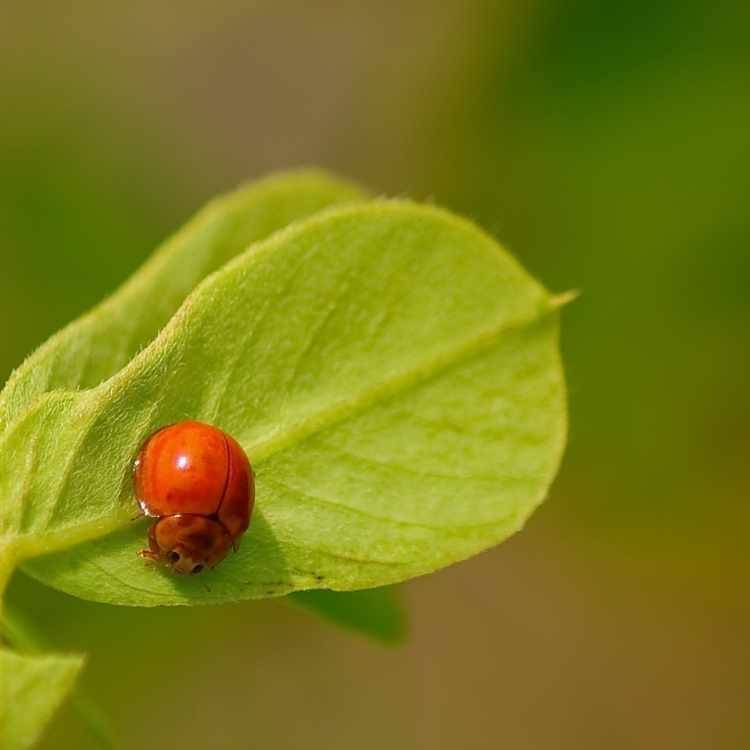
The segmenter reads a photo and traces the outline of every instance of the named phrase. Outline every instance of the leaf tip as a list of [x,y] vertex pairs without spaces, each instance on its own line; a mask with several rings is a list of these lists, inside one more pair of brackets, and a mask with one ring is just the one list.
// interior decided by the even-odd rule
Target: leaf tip
[[560,309],[563,307],[576,300],[581,294],[580,290],[573,289],[559,294],[553,295],[550,299],[550,306],[554,309]]

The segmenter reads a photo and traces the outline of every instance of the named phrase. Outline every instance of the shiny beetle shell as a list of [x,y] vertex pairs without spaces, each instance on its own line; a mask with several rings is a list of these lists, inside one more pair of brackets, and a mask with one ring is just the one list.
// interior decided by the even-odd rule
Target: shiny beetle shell
[[213,426],[195,421],[183,421],[158,430],[149,437],[143,445],[134,464],[134,486],[136,499],[145,515],[157,518],[149,532],[149,547],[140,553],[144,558],[163,562],[179,573],[198,573],[219,563],[232,547],[237,548],[240,538],[248,528],[254,503],[254,481],[252,469],[244,450],[232,437]]

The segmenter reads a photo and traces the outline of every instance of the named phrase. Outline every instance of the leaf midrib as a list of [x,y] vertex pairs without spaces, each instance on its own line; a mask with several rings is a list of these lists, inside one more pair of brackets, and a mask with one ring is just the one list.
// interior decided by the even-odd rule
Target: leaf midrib
[[546,313],[554,311],[555,307],[548,303],[546,307],[539,309],[533,314],[520,316],[514,319],[499,321],[468,338],[464,342],[436,354],[423,362],[390,377],[360,392],[352,398],[340,401],[308,416],[280,435],[259,440],[244,447],[254,464],[259,464],[276,453],[302,441],[311,435],[317,433],[334,424],[344,421],[352,415],[368,410],[370,406],[386,400],[395,395],[406,391],[433,378],[447,370],[489,349],[503,334],[532,325],[540,320]]
[[[341,401],[310,415],[281,434],[243,446],[256,467],[277,453],[302,442],[309,437],[368,409],[372,406],[435,378],[452,367],[462,363],[490,349],[504,334],[534,325],[547,315],[555,312],[568,299],[563,295],[551,298],[546,297],[535,311],[514,318],[495,322],[457,345],[438,353],[421,363],[360,392],[356,397]],[[132,512],[121,505],[115,512],[78,524],[32,535],[20,534],[6,538],[20,559],[28,559],[35,556],[65,549],[115,532],[132,523]],[[57,394],[69,396],[68,391]]]

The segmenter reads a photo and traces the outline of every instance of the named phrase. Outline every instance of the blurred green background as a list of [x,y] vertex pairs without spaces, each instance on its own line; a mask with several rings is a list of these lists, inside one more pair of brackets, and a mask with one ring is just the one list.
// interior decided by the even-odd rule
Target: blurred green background
[[[312,3],[270,2],[103,3],[75,0],[70,3],[8,3],[0,8],[0,315],[0,382],[40,342],[124,281],[156,245],[212,195],[271,170],[311,163],[331,168],[381,191],[435,201],[471,216],[499,237],[551,290],[582,289],[582,297],[565,312],[563,345],[570,388],[571,436],[563,470],[547,502],[522,534],[479,558],[402,587],[413,625],[408,645],[388,650],[277,601],[211,609],[136,611],[78,602],[17,576],[9,594],[33,609],[53,647],[91,653],[83,684],[113,720],[122,747],[448,748],[737,748],[749,746],[748,560],[750,309],[750,3],[581,0]],[[97,746],[69,708],[57,718],[45,741],[46,750]]]

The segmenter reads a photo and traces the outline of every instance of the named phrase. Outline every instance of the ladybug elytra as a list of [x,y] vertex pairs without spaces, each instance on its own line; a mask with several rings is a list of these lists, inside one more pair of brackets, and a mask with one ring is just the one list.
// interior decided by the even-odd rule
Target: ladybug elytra
[[153,433],[142,446],[134,465],[134,485],[136,498],[144,514],[157,519],[149,530],[149,547],[139,552],[143,558],[166,563],[174,572],[196,574],[219,563],[237,543],[248,527],[254,503],[254,481],[252,469],[244,450],[233,438],[214,426],[189,420],[167,426]]

